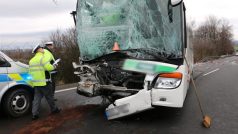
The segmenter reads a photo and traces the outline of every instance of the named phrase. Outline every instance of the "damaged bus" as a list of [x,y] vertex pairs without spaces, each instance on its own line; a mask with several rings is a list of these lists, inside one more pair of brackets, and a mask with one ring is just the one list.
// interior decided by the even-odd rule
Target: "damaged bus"
[[77,37],[80,53],[79,64],[73,63],[75,70],[75,74],[81,78],[78,84],[77,93],[89,97],[101,96],[108,100],[109,104],[105,111],[108,120],[114,119],[151,109],[157,106],[173,107],[182,108],[188,90],[193,68],[193,51],[192,46],[189,42],[187,37],[186,26],[185,6],[183,0],[78,0],[76,13],[74,11],[74,18],[76,23]]

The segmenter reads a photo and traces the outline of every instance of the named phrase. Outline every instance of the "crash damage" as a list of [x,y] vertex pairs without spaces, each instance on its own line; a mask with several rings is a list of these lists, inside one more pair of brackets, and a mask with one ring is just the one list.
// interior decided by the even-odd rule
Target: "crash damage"
[[[158,95],[157,90],[153,91],[154,87],[163,88],[165,84],[167,89],[178,88],[185,77],[162,78],[161,74],[176,71],[183,71],[187,68],[182,64],[184,63],[183,54],[183,30],[181,17],[183,4],[176,6],[172,6],[170,0],[85,0],[79,0],[77,8],[77,29],[78,35],[77,39],[80,50],[80,57],[79,64],[72,63],[76,70],[75,74],[79,76],[80,80],[77,91],[80,94],[88,97],[101,96],[109,101],[109,105],[105,112],[108,119],[114,119],[153,108],[154,105],[167,105],[165,104],[154,104],[158,101],[153,98],[153,92]],[[177,107],[181,107],[185,93],[179,91],[173,94],[179,94],[183,95],[180,100],[182,102],[178,104],[168,104],[168,106]],[[136,63],[133,68],[125,66],[127,59],[133,59]],[[166,97],[158,98],[160,102],[166,101]],[[162,81],[162,86],[157,84],[159,80]],[[169,67],[170,71],[165,72]],[[112,50],[117,46],[117,50]]]

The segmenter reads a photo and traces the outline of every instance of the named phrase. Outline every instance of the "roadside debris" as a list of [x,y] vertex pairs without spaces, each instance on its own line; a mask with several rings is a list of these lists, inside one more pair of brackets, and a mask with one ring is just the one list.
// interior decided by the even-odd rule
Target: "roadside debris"
[[62,111],[62,113],[55,115],[50,115],[49,117],[35,121],[32,122],[25,127],[21,129],[17,132],[14,133],[16,134],[28,134],[26,133],[33,134],[45,134],[53,131],[60,127],[66,122],[77,119],[79,119],[87,112],[85,111],[89,111],[97,105],[86,105],[84,106],[80,106],[73,108],[67,109]]

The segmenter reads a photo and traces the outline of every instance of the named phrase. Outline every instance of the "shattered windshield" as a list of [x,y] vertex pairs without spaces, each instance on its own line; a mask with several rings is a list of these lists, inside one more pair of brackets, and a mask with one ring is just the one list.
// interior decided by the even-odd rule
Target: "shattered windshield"
[[140,48],[155,50],[159,53],[165,53],[168,55],[172,54],[177,57],[181,57],[182,53],[182,49],[181,26],[181,11],[180,13],[181,6],[174,7],[172,10],[172,16],[173,20],[172,23],[169,17],[168,6],[169,0],[80,0],[78,4],[77,13],[77,22],[78,42],[80,50],[80,55],[83,60],[91,60],[110,53],[115,52],[112,50],[115,44],[118,44],[120,50],[137,49],[142,49]]

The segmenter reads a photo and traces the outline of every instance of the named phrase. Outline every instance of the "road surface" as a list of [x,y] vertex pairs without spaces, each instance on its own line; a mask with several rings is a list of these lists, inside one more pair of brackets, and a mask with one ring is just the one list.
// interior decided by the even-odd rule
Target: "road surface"
[[238,96],[238,57],[233,56],[203,63],[196,64],[194,74],[195,80],[206,114],[212,117],[212,125],[210,129],[203,128],[201,124],[202,119],[192,86],[189,89],[184,105],[182,109],[159,107],[155,109],[117,120],[107,121],[104,115],[104,107],[100,105],[101,98],[91,99],[77,95],[72,87],[63,87],[68,90],[61,89],[57,91],[56,96],[58,99],[57,104],[64,109],[59,115],[53,116],[49,115],[49,110],[45,102],[42,104],[41,119],[36,122],[31,122],[31,115],[16,119],[10,119],[6,117],[0,117],[0,133],[10,133],[33,132],[38,132],[35,130],[27,130],[48,122],[58,123],[54,125],[50,124],[39,126],[43,129],[40,129],[42,133],[47,132],[54,134],[62,134],[66,133],[73,134],[96,134],[100,133],[105,134],[154,134],[228,134],[234,134],[238,133]]

